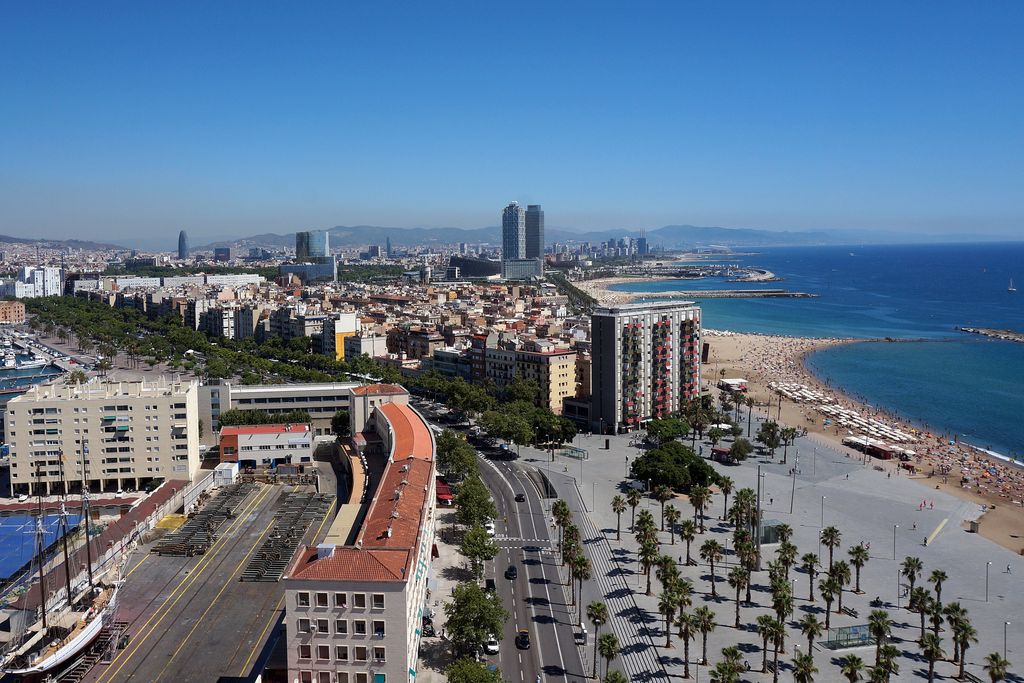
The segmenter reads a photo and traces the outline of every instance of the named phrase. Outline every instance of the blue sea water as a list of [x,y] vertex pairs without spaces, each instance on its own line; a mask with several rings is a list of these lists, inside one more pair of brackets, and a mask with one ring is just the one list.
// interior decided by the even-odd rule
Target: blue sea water
[[756,254],[728,257],[728,262],[765,268],[785,279],[781,282],[736,284],[713,278],[698,282],[667,281],[627,283],[613,288],[623,291],[665,291],[731,287],[754,288],[782,288],[819,295],[808,299],[708,299],[701,301],[705,327],[748,332],[820,337],[895,338],[920,341],[863,343],[831,348],[810,356],[807,366],[818,376],[850,394],[943,433],[955,434],[971,443],[1016,456],[1024,455],[1024,429],[1020,428],[1024,402],[1024,344],[992,340],[955,331],[957,325],[1024,330],[1024,294],[1007,292],[1010,278],[1024,286],[1024,242],[1003,244],[821,247],[763,249]]

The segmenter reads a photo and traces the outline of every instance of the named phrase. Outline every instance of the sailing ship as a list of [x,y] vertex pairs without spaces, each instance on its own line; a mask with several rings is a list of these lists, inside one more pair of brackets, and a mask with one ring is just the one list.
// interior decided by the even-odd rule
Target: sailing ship
[[[39,571],[40,621],[26,629],[18,643],[12,645],[4,655],[0,668],[0,673],[19,677],[23,681],[44,680],[66,668],[96,640],[105,627],[112,624],[120,581],[107,584],[93,579],[89,524],[88,490],[83,486],[82,509],[87,555],[88,587],[76,594],[72,589],[70,559],[67,542],[68,530],[66,505],[61,501],[59,523],[63,544],[66,601],[64,605],[51,610],[46,601],[47,595],[45,565],[44,517],[42,503],[42,486],[38,492],[38,514],[35,529],[35,561]],[[63,453],[60,459],[62,485],[64,481]]]
[[1013,293],[1017,291],[1016,287],[1014,285],[1013,280],[1011,277],[1008,288],[1007,292]]

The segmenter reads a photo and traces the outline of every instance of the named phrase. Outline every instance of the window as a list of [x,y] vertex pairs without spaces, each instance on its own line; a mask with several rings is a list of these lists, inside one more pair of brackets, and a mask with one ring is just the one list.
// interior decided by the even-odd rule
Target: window
[[375,636],[379,637],[383,637],[385,634],[385,622],[382,620],[374,620],[373,623],[373,632]]
[[337,683],[349,683],[349,674],[346,672],[336,672],[337,679]]
[[317,619],[317,632],[324,634],[329,634],[329,620],[325,618],[320,618],[322,619]]
[[335,659],[340,662],[349,662],[349,650],[348,646],[335,646]]
[[365,609],[366,605],[366,595],[362,593],[353,593],[353,603],[355,608]]
[[334,606],[343,608],[347,606],[347,593],[334,593]]
[[331,672],[318,672],[318,683],[332,683]]
[[300,683],[313,683],[312,672],[308,671],[300,671],[299,679]]
[[348,624],[347,620],[336,620],[335,625],[335,633],[338,635],[348,635]]
[[298,655],[299,659],[304,659],[306,660],[311,659],[311,645],[307,644],[300,644],[298,648]]
[[317,645],[317,661],[330,660],[330,645]]
[[355,673],[355,683],[369,683],[368,673]]
[[298,592],[297,595],[297,606],[302,607],[310,607],[310,596],[308,592]]
[[310,633],[310,620],[306,618],[301,618],[297,620],[297,624],[296,629],[298,633]]
[[359,635],[366,635],[366,620],[353,620],[353,630],[354,634]]
[[373,594],[372,598],[373,602],[373,609],[383,609],[385,606],[385,598],[383,594]]
[[328,593],[317,592],[316,595],[316,607],[320,608],[324,608],[328,607]]
[[355,660],[358,662],[363,662],[367,661],[368,648],[360,646],[355,648]]
[[382,663],[386,661],[385,652],[385,647],[373,647],[373,658],[375,662],[380,662]]

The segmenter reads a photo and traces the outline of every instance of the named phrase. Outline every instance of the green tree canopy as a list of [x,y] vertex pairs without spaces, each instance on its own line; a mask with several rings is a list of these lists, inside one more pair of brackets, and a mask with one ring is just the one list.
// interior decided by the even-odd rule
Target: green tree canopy
[[499,668],[490,669],[484,662],[479,662],[471,658],[462,658],[449,665],[445,670],[445,674],[449,683],[504,683]]
[[446,629],[455,653],[470,655],[475,654],[486,641],[493,636],[500,639],[508,614],[502,604],[502,599],[497,593],[484,591],[475,581],[458,584],[454,589],[450,601],[443,606],[447,618]]
[[489,491],[477,475],[471,475],[459,485],[455,501],[457,506],[457,520],[462,524],[468,527],[476,525],[481,525],[497,516],[497,510]]
[[350,435],[350,415],[348,410],[342,409],[335,412],[331,422],[333,432],[339,439]]

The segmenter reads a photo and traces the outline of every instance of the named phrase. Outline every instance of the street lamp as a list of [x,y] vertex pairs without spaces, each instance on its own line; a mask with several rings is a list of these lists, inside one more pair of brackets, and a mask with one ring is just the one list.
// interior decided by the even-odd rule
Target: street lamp
[[900,584],[901,574],[900,569],[898,567],[896,575],[897,580],[896,583],[896,598],[897,610],[900,606],[901,588]]
[[985,593],[985,601],[988,602],[989,600],[989,572],[992,562],[988,561],[986,564],[986,570]]
[[893,524],[893,560],[896,560],[896,533],[899,526],[898,524]]
[[821,525],[820,523],[821,528],[824,528],[824,504],[826,499],[826,495],[822,495],[821,498]]
[[1008,626],[1012,623],[1009,621],[1004,621],[1004,639],[1003,658],[1006,659],[1007,655],[1007,632]]

